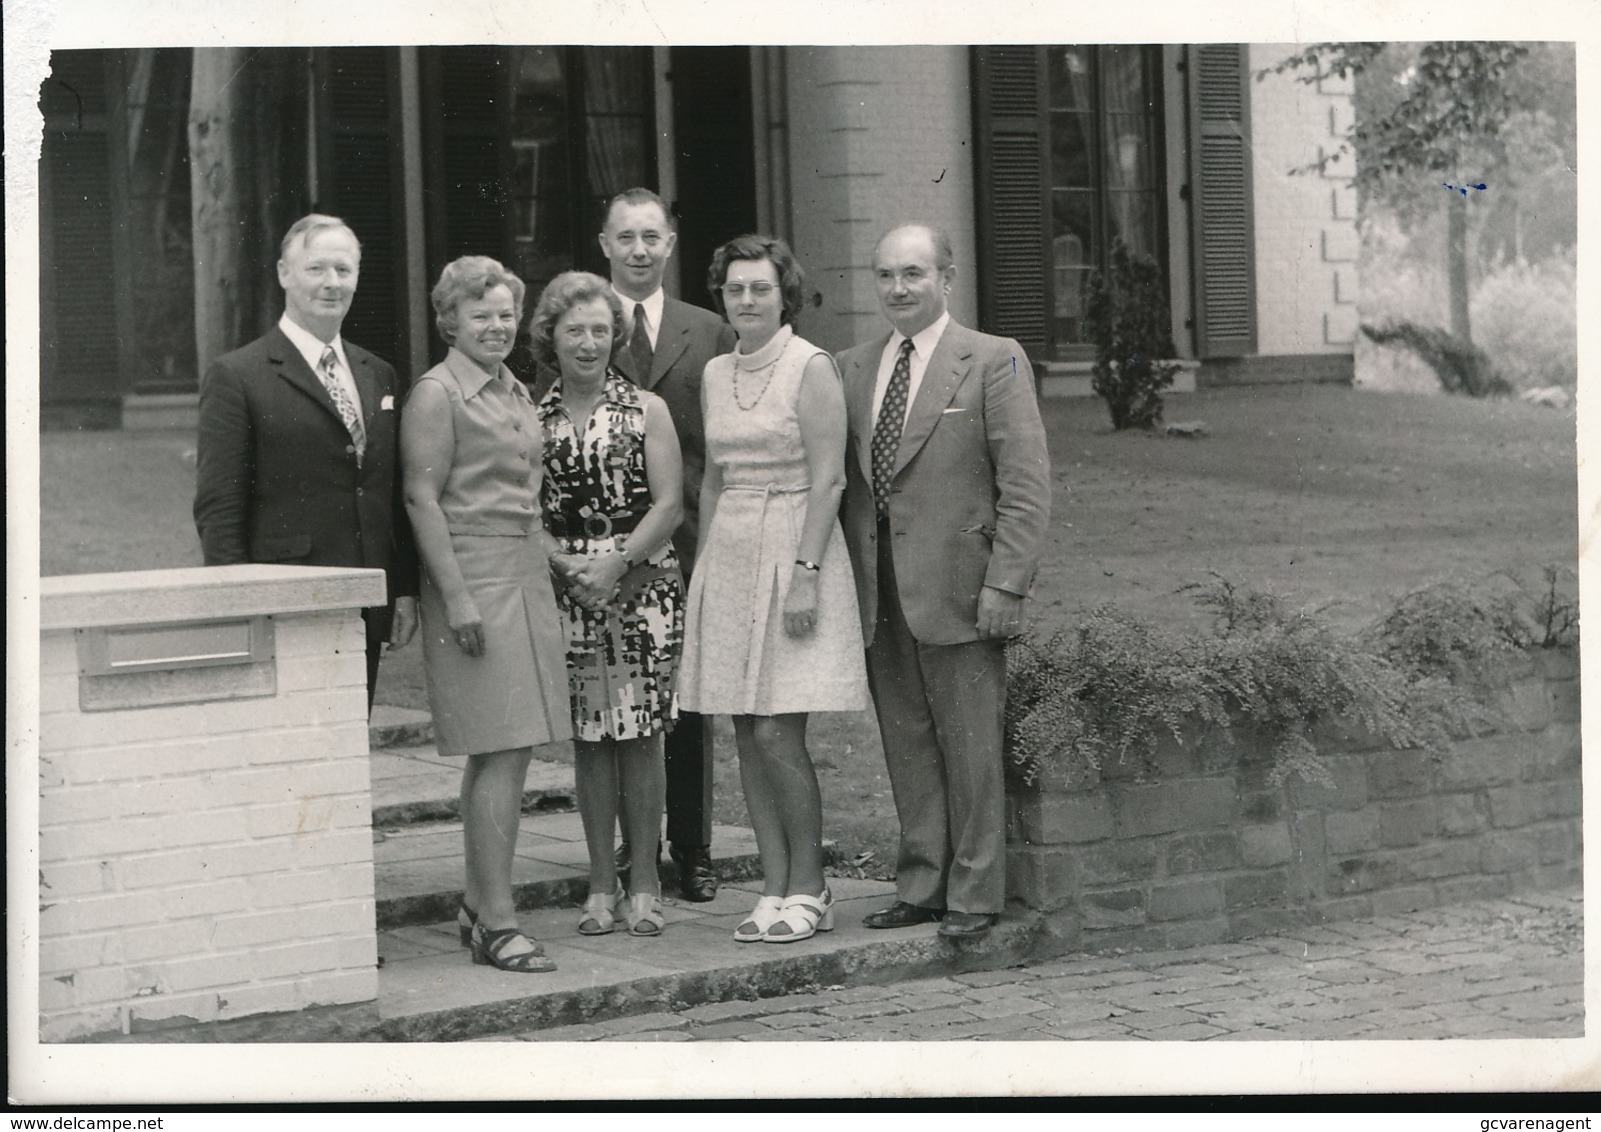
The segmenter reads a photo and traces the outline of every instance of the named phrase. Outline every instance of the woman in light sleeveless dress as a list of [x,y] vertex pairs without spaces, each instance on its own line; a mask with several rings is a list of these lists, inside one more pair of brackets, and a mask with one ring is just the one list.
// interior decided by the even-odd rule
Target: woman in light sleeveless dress
[[467,256],[448,264],[432,294],[439,333],[451,347],[445,361],[422,375],[411,390],[402,421],[401,446],[405,501],[423,564],[421,611],[425,672],[439,753],[467,758],[461,788],[466,877],[459,926],[476,962],[524,974],[556,969],[537,940],[519,930],[510,880],[525,780],[533,746],[569,738],[563,632],[551,586],[549,561],[557,546],[540,522],[540,429],[532,397],[502,362],[513,346],[521,319],[524,283],[491,258]]
[[852,573],[837,516],[843,486],[846,419],[842,385],[829,354],[795,335],[790,324],[803,299],[803,275],[787,245],[768,236],[743,236],[716,250],[708,278],[714,298],[740,336],[737,351],[710,361],[702,378],[707,460],[701,498],[701,545],[688,600],[680,701],[685,710],[733,715],[744,792],[764,871],[763,897],[734,934],[739,941],[792,942],[830,928],[832,899],[822,875],[820,794],[804,738],[808,712],[866,709],[865,663]]

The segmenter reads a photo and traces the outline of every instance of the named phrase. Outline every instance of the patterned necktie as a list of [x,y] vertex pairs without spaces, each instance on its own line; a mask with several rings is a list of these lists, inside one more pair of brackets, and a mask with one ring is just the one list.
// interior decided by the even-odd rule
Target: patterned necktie
[[874,493],[878,514],[884,517],[888,512],[888,495],[907,409],[910,381],[910,362],[913,345],[911,339],[905,339],[900,348],[881,405],[872,436],[871,451]]
[[354,401],[339,378],[336,370],[337,356],[333,348],[328,346],[320,359],[318,376],[333,402],[353,442],[358,462],[363,458],[366,441],[365,432],[360,413]]
[[653,352],[646,324],[646,314],[642,303],[636,303],[634,314],[633,328],[629,343],[629,348],[634,371],[634,378],[637,383],[642,385],[649,380],[653,356]]

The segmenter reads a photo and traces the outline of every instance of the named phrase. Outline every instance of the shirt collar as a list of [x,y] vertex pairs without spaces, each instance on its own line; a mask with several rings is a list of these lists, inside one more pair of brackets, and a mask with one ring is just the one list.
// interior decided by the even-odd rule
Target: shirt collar
[[631,327],[634,319],[634,309],[636,302],[643,304],[650,327],[659,337],[661,326],[661,321],[665,303],[665,291],[659,286],[653,293],[642,300],[635,300],[619,294],[625,306],[625,323]]
[[[933,352],[950,320],[950,315],[948,309],[935,321],[911,337],[915,352],[926,362]],[[891,347],[897,352],[900,347],[900,343],[907,338],[897,330],[892,335]]]
[[453,345],[447,353],[445,364],[458,383],[464,399],[471,399],[498,377],[503,388],[508,389],[515,395],[521,385],[503,363],[496,375],[490,375]]
[[336,334],[330,343],[324,343],[313,334],[290,319],[287,312],[280,317],[279,328],[305,360],[314,373],[318,371],[324,351],[329,345],[334,349],[340,366],[348,372],[350,368],[344,349],[341,335]]

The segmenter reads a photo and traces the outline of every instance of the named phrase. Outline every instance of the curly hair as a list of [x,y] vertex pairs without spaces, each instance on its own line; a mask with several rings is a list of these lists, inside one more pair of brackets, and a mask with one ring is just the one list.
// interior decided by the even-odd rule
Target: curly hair
[[431,293],[431,300],[435,311],[437,331],[447,344],[453,344],[457,331],[458,307],[462,301],[482,299],[489,290],[504,285],[509,289],[513,298],[516,322],[521,325],[526,287],[522,280],[494,259],[484,256],[462,256],[446,265]]
[[769,235],[749,234],[734,238],[715,250],[708,274],[708,287],[718,312],[726,318],[727,314],[721,289],[731,264],[737,261],[768,261],[772,263],[778,276],[782,303],[781,324],[790,324],[803,305],[805,278],[803,270],[789,247],[783,240]]
[[612,312],[613,339],[609,361],[613,361],[628,342],[629,328],[625,321],[623,303],[606,279],[594,274],[580,271],[570,271],[557,276],[545,288],[538,300],[530,325],[531,349],[537,361],[554,369],[558,364],[554,343],[555,326],[560,317],[577,305],[598,298],[606,301]]

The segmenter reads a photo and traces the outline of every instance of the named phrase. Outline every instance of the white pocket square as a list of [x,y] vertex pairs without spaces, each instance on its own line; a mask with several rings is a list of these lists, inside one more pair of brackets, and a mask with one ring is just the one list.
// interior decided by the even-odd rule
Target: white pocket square
[[391,395],[385,395],[381,400],[380,411],[387,411],[394,409],[394,397]]
[[966,410],[960,406],[944,409],[942,415],[965,412]]

